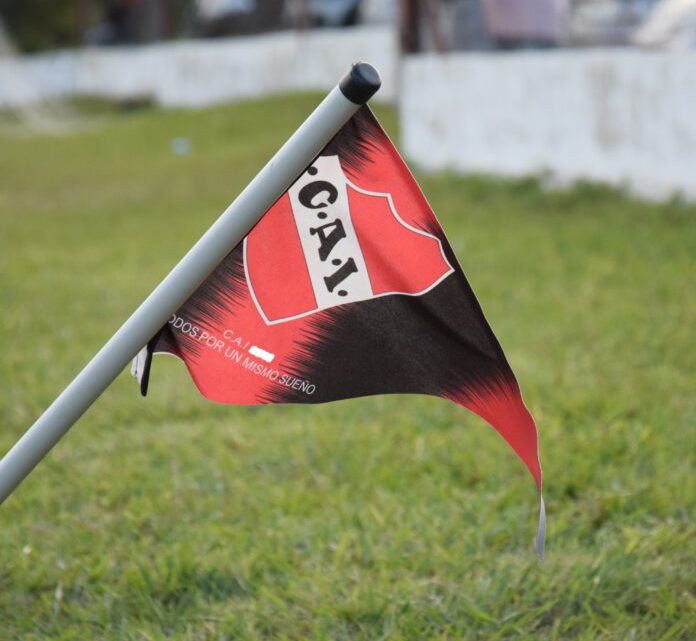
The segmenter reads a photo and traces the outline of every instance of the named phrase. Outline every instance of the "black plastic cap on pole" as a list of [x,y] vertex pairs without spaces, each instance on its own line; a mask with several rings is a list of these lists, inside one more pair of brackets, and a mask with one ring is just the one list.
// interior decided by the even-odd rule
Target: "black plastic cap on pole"
[[353,65],[348,73],[343,77],[339,83],[339,87],[344,96],[353,103],[359,105],[365,104],[377,91],[381,85],[381,79],[376,69],[368,63],[358,62]]

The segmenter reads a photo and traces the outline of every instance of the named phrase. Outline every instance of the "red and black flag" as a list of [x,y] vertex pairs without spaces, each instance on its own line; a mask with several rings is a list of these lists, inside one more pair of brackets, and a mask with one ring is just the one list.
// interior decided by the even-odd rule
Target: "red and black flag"
[[[530,470],[540,492],[542,483],[536,426],[521,397],[517,381],[438,222],[408,168],[367,106],[363,106],[261,219],[243,241],[234,248],[140,354],[133,365],[144,395],[147,389],[152,353],[170,353],[184,361],[200,393],[213,401],[238,404],[317,403],[377,394],[412,393],[435,395],[463,405],[489,422],[506,440]],[[538,545],[543,543],[543,502]]]

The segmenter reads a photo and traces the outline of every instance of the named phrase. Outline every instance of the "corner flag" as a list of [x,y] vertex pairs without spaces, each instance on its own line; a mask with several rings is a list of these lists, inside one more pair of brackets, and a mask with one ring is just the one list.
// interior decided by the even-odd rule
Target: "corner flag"
[[[541,480],[536,427],[522,400],[517,382],[439,225],[409,171],[365,104],[381,86],[379,73],[368,63],[356,63],[238,196],[0,461],[0,503],[4,502],[27,475],[98,398],[135,356],[134,371],[145,394],[154,352],[173,353],[184,361],[200,391],[209,399],[232,403],[315,403],[379,393],[421,393],[439,396],[463,405],[484,418],[506,439],[534,476],[541,498]],[[542,498],[537,543],[538,554],[543,555],[545,516]]]
[[[376,394],[417,393],[439,396],[463,405],[486,420],[502,435],[528,468],[541,495],[542,480],[536,426],[521,397],[517,381],[440,226],[410,171],[366,104],[355,113],[297,179],[176,312],[135,359],[133,369],[146,395],[153,353],[169,353],[184,361],[199,391],[210,400],[234,404],[317,403]],[[543,500],[536,547],[542,556],[545,521]]]

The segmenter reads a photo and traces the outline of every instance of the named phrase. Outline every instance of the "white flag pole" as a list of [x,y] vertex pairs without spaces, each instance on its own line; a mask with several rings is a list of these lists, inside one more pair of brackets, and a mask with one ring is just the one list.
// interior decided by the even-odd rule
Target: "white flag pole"
[[307,119],[174,268],[4,457],[0,462],[0,504],[4,501],[19,484],[111,383],[140,350],[181,306],[233,247],[237,245],[279,197],[285,192],[328,142],[353,115],[379,89],[381,82],[378,72],[367,63],[356,63]]

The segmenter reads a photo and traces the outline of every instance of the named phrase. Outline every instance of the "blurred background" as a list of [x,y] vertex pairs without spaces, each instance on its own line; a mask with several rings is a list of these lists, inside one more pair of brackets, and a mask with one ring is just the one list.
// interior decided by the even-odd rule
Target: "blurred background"
[[0,509],[0,639],[76,641],[110,639],[369,641],[540,639],[620,641],[692,641],[695,635],[696,486],[695,300],[696,196],[696,0],[0,0],[0,453],[5,453],[240,191],[357,59],[377,66],[385,83],[371,106],[416,175],[511,362],[539,428],[549,526],[546,559],[539,564],[532,549],[539,502],[527,472],[495,432],[457,405],[426,396],[382,396],[316,406],[227,407],[204,401],[176,359],[156,359],[147,400],[126,371]]
[[516,175],[545,173],[561,184],[581,179],[612,183],[646,197],[696,196],[695,173],[691,169],[696,142],[694,63],[696,48],[696,0],[0,0],[0,109],[11,110],[36,126],[51,127],[45,103],[87,96],[134,103],[146,101],[165,107],[200,107],[290,91],[327,90],[354,59],[370,60],[383,73],[384,87],[377,99],[397,105],[404,149],[410,159],[426,169]]
[[431,49],[439,51],[619,45],[634,43],[686,48],[696,45],[695,3],[687,0],[191,0],[2,0],[0,7],[9,35],[23,52],[91,45],[142,44],[175,39],[220,37],[295,29],[348,27],[373,24],[398,24],[403,50],[413,53]]

